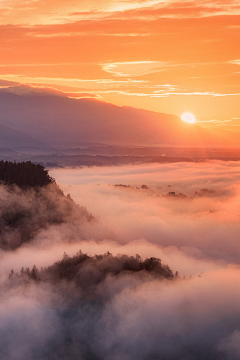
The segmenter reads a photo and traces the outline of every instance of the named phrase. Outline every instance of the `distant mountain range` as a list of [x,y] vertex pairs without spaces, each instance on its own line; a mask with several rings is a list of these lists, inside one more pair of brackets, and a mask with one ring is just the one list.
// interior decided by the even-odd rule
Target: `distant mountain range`
[[0,91],[0,147],[32,146],[37,145],[63,147],[73,147],[85,142],[124,145],[170,145],[191,146],[240,145],[240,135],[220,129],[212,130],[200,127],[199,125],[186,123],[176,116],[148,111],[129,107],[121,107],[90,99],[75,99],[49,94],[44,95],[32,94],[17,95],[8,92]]
[[[2,148],[15,147],[27,146],[25,145],[32,146],[37,146],[35,145],[41,146],[41,142],[37,141],[29,136],[27,134],[4,125],[0,125],[0,147]],[[0,113],[0,119],[1,117],[2,113],[1,115]],[[1,109],[0,107],[0,111],[1,113]]]

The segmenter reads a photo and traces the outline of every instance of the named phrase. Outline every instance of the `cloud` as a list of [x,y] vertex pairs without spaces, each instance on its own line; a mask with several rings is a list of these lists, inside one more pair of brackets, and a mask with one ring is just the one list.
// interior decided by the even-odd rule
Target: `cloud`
[[[13,79],[18,80],[22,84],[24,89],[27,89],[27,85],[28,87],[33,89],[38,87],[41,92],[41,85],[51,85],[52,87],[60,85],[61,86],[65,86],[74,88],[79,89],[97,89],[114,88],[126,85],[132,86],[147,83],[143,80],[123,79],[125,80],[105,79],[90,79],[60,78],[34,77],[36,76],[31,77],[22,75],[2,75],[1,78],[7,81],[13,81]],[[34,86],[34,84],[38,84],[38,86]],[[19,88],[21,91],[22,87]]]
[[165,69],[163,68],[167,66],[167,63],[162,62],[158,61],[152,61],[148,60],[150,61],[140,61],[108,63],[107,63],[101,65],[103,70],[112,74],[115,76],[126,77],[139,76],[160,71],[162,71]]
[[[29,85],[17,84],[19,85],[13,86],[4,86],[0,87],[0,92],[6,92],[11,93],[17,95],[40,95],[44,96],[48,94],[62,96],[66,95],[62,92],[58,91],[54,89],[43,87],[36,87]],[[6,84],[12,83],[7,81]],[[12,82],[13,84],[15,83],[13,82]]]
[[206,273],[204,277],[191,279],[178,279],[171,281],[154,279],[150,276],[135,276],[129,272],[118,276],[109,276],[97,284],[91,284],[99,269],[90,267],[81,267],[81,271],[87,279],[93,270],[92,276],[85,286],[90,287],[90,293],[84,294],[80,290],[84,282],[77,285],[71,281],[53,283],[46,281],[36,282],[32,281],[14,284],[14,278],[4,285],[4,294],[1,298],[0,315],[0,347],[3,360],[10,359],[22,360],[37,353],[37,359],[43,359],[47,356],[54,358],[63,359],[67,356],[77,356],[83,359],[126,359],[130,360],[163,357],[168,360],[180,360],[191,356],[192,360],[201,360],[206,354],[213,360],[239,358],[239,347],[237,342],[239,338],[238,324],[239,320],[239,268],[230,268]]
[[[12,24],[7,17],[3,16],[9,25],[1,25],[1,31],[4,35],[2,39],[1,73],[4,79],[21,83],[57,88],[62,87],[76,87],[80,93],[96,94],[105,101],[120,105],[124,104],[139,107],[139,101],[141,97],[141,107],[155,111],[178,114],[189,106],[189,97],[191,97],[191,105],[200,118],[211,119],[218,117],[228,118],[234,116],[238,110],[238,102],[239,91],[236,77],[232,75],[237,71],[236,65],[227,62],[238,59],[235,52],[238,35],[235,28],[230,27],[238,24],[238,16],[231,16],[234,3],[202,2],[162,2],[157,5],[147,6],[147,2],[140,4],[136,2],[125,2],[125,6],[134,5],[136,9],[110,12],[108,7],[117,4],[113,2],[108,4],[101,2],[90,5],[91,9],[81,9],[80,3],[49,2],[49,11],[39,1],[32,4],[35,12],[27,21],[23,18],[27,13],[22,4],[24,14],[19,15],[18,19],[21,23]],[[157,92],[157,85],[175,85],[174,91]],[[229,12],[223,16],[211,16],[218,7],[222,11],[229,7]],[[130,81],[120,84],[113,80],[133,80],[140,79],[145,82],[135,83]],[[227,53],[218,51],[220,47],[229,49]],[[102,87],[97,85],[101,79],[106,81]],[[24,41],[26,51],[22,52],[21,45]],[[17,2],[15,11],[21,11]],[[207,81],[211,75],[212,81]],[[207,100],[209,106],[204,106]],[[42,8],[45,15],[41,15]]]
[[[144,239],[151,243],[164,247],[174,246],[186,253],[186,255],[194,258],[225,261],[229,263],[238,263],[239,259],[238,252],[238,233],[239,229],[237,204],[239,197],[238,179],[239,175],[239,164],[235,162],[228,163],[220,162],[190,163],[157,165],[148,165],[106,168],[87,168],[79,170],[71,170],[67,173],[63,170],[53,170],[53,175],[61,185],[77,202],[82,203],[98,218],[116,233],[123,243]],[[162,197],[170,191],[187,195],[187,199],[174,199]],[[111,186],[115,184],[133,185],[133,188],[124,189]],[[140,188],[142,184],[146,184],[150,190],[135,189],[134,187]],[[194,196],[196,191],[200,194],[206,196]],[[230,237],[232,246],[228,246]],[[178,179],[174,176],[178,173]],[[173,267],[173,261],[169,264]],[[104,203],[104,208],[100,205]]]
[[240,348],[239,344],[240,338],[240,332],[239,330],[235,330],[234,332],[226,337],[220,341],[218,348],[218,349],[224,353],[227,359],[237,360],[239,356],[240,352]]
[[1,79],[0,80],[0,89],[1,87],[5,88],[4,87],[8,88],[12,86],[18,86],[19,84],[18,82],[5,80]]
[[0,6],[0,16],[2,23],[9,24],[29,24],[33,25],[40,24],[52,24],[71,23],[73,19],[80,20],[95,20],[105,18],[125,18],[155,19],[164,17],[173,18],[194,18],[223,15],[234,15],[239,14],[239,3],[233,0],[229,1],[195,1],[189,0],[180,2],[175,0],[166,1],[152,0],[139,1],[109,0],[103,0],[99,1],[93,0],[88,1],[84,0],[79,1],[73,0],[69,3],[64,0],[59,1],[53,0],[46,2],[42,0],[38,1],[21,1],[21,8],[19,0],[15,0],[11,2],[3,0]]
[[[202,359],[206,354],[213,359],[219,359],[222,354],[216,348],[227,330],[221,323],[223,318],[228,319],[238,311],[237,294],[234,289],[234,280],[239,272],[230,270],[217,273],[209,273],[207,279],[198,279],[184,283],[180,282],[174,286],[154,282],[145,284],[136,289],[118,295],[104,314],[106,319],[112,324],[113,337],[107,329],[103,336],[106,340],[105,346],[114,359],[121,358],[133,359],[138,358],[142,359],[163,356],[167,359],[181,359],[189,356],[193,359]],[[227,295],[221,287],[221,277],[227,290]],[[231,280],[225,280],[230,275]],[[208,300],[206,294],[210,295]]]
[[[5,92],[10,93],[21,96],[27,95],[31,95],[44,96],[49,95],[62,96],[76,98],[80,99],[81,98],[96,98],[101,99],[101,96],[90,92],[72,91],[70,90],[75,90],[75,88],[66,89],[65,93],[64,91],[63,91],[52,88],[35,86],[31,85],[27,85],[19,84],[13,82],[5,81],[2,82],[3,85],[1,85],[1,79],[0,81],[0,92]],[[17,84],[16,86],[8,86],[11,84]]]
[[[190,96],[211,97],[215,98],[222,97],[238,97],[240,93],[230,93],[202,92],[189,92],[184,88],[171,84],[152,84],[146,80],[135,80],[130,77],[142,76],[144,71],[151,73],[159,70],[155,68],[151,70],[146,70],[144,64],[142,71],[137,68],[129,74],[115,70],[111,70],[111,66],[107,65],[105,70],[113,74],[118,77],[125,77],[121,80],[111,79],[88,79],[58,78],[31,77],[20,75],[3,75],[1,80],[3,85],[0,84],[0,91],[5,92],[9,92],[18,95],[34,94],[39,95],[44,95],[49,94],[61,96],[66,96],[74,98],[95,98],[101,100],[108,94],[115,94],[134,97],[163,98],[173,96]],[[213,123],[221,125],[232,120],[214,120],[209,120],[201,121],[201,124],[209,123]]]
[[240,65],[240,60],[233,60],[231,61],[228,62],[235,65]]
[[[64,218],[63,222],[40,227],[29,244],[23,244],[14,251],[0,251],[1,294],[0,317],[0,347],[2,360],[21,360],[34,357],[38,360],[42,360],[47,357],[60,360],[70,356],[83,359],[126,360],[163,358],[167,360],[188,358],[199,360],[208,357],[214,360],[238,359],[240,354],[239,343],[240,280],[239,255],[239,202],[240,192],[239,179],[240,171],[239,162],[210,161],[197,163],[149,164],[150,165],[72,169],[57,169],[50,171],[66,193],[70,193],[76,202],[87,207],[98,221],[86,223],[71,200],[63,197],[59,204],[59,211]],[[2,186],[0,190],[1,210],[17,210],[20,206],[36,214],[28,217],[30,223],[35,220],[50,216],[46,210],[46,204],[59,201],[53,193],[45,194],[49,201],[36,200],[32,193],[25,194],[20,191],[10,194]],[[139,254],[144,259],[148,257],[158,257],[174,271],[180,271],[180,277],[170,280],[159,279],[149,274],[118,270],[122,260],[133,261],[118,254],[126,254],[131,257]],[[70,258],[80,250],[90,255],[105,254],[109,251],[114,254],[88,260],[75,271],[76,257]],[[34,263],[40,272],[42,281],[20,274],[21,266],[32,269]],[[62,265],[60,261],[65,251],[66,264],[73,266],[59,271]],[[165,197],[169,191],[185,194],[186,197]],[[6,278],[11,269],[19,273]],[[132,185],[128,187],[115,187],[116,184]],[[69,212],[68,207],[71,203],[74,208]]]

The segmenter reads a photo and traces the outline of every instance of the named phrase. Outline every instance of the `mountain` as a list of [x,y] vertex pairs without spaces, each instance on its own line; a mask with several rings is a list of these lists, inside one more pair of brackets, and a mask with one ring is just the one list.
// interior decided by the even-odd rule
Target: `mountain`
[[[13,129],[5,125],[0,125],[0,147],[2,148],[22,146],[33,146],[40,145],[40,142],[38,142],[32,138],[28,135],[20,131],[16,130]],[[4,155],[8,155],[12,153],[9,153],[5,154],[5,152],[4,151]],[[0,119],[2,115],[3,114],[0,114]]]
[[[28,94],[18,95],[8,92],[0,91],[0,124],[10,127],[16,131],[23,132],[32,138],[43,143],[48,146],[77,146],[83,142],[125,145],[192,145],[196,146],[217,145],[240,145],[240,135],[220,129],[209,130],[198,125],[186,123],[176,116],[128,107],[121,107],[91,99],[75,99],[49,94]],[[16,143],[13,136],[13,143]],[[18,141],[16,132],[16,142]],[[26,135],[22,134],[22,139]]]

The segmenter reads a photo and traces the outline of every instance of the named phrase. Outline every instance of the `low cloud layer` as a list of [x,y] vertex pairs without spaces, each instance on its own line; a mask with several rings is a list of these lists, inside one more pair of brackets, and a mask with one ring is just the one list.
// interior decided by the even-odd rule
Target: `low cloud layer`
[[31,281],[17,285],[5,284],[5,294],[1,296],[0,317],[0,345],[3,359],[24,359],[33,357],[37,359],[115,359],[138,359],[142,360],[160,358],[180,360],[184,358],[197,360],[208,359],[239,359],[239,289],[239,268],[207,272],[202,278],[163,280],[145,275],[135,275],[130,272],[117,276],[109,275],[96,286],[94,282],[99,270],[97,266],[84,269],[82,280],[88,280],[87,287],[90,292],[94,290],[94,298],[87,298],[78,284],[72,281],[66,281],[51,283]]
[[[82,206],[78,208],[69,197],[59,197],[51,192],[40,195],[36,207],[36,194],[19,190],[11,194],[3,187],[0,192],[2,211],[7,207],[15,211],[20,205],[35,215],[29,218],[33,221],[48,217],[49,204],[59,204],[58,211],[63,221],[56,223],[46,222],[33,233],[30,241],[13,250],[3,248],[0,252],[1,293],[0,318],[0,347],[2,360],[23,360],[27,358],[43,359],[140,360],[156,359],[177,360],[187,359],[192,360],[236,360],[240,358],[239,251],[238,237],[239,231],[239,182],[240,168],[237,162],[187,163],[100,168],[62,169],[51,170],[51,174],[66,194],[70,193],[74,201]],[[179,270],[179,275],[170,279],[158,278],[153,272],[137,271],[121,266],[123,259],[135,266],[140,257],[144,260],[151,257],[159,258],[175,272]],[[90,256],[106,254],[102,257],[88,258],[84,266],[79,268],[75,255],[79,250]]]
[[[240,230],[239,223],[239,203],[240,191],[239,182],[240,168],[238,162],[222,162],[212,161],[204,163],[190,164],[186,163],[159,165],[149,165],[106,168],[86,168],[78,170],[54,170],[53,173],[65,191],[70,192],[74,200],[78,203],[83,204],[99,219],[116,233],[120,243],[124,244],[143,239],[150,243],[165,249],[173,247],[192,258],[210,260],[214,262],[239,263],[239,246],[238,235]],[[130,185],[130,187],[114,186],[115,184]],[[140,188],[144,184],[148,188]],[[170,266],[176,266],[172,262]]]

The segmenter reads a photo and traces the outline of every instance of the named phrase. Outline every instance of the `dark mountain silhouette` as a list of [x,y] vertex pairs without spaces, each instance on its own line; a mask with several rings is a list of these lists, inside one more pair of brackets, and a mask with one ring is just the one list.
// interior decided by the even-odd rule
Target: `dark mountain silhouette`
[[[35,140],[25,133],[21,131],[17,130],[15,130],[5,125],[0,125],[0,147],[31,146],[41,145],[41,142]],[[1,107],[0,109],[0,118],[2,118]],[[5,115],[5,120],[8,118]],[[6,125],[9,121],[5,121],[6,123]]]
[[[99,101],[88,99],[75,99],[48,94],[29,94],[17,95],[12,93],[0,91],[0,124],[6,125],[17,131],[21,131],[27,134],[36,140],[44,143],[48,146],[76,146],[83,142],[130,145],[196,145],[200,146],[211,145],[239,145],[240,138],[238,134],[233,133],[220,129],[211,130],[203,128],[196,124],[189,124],[185,123],[179,118],[173,115],[164,114],[128,107],[121,107]],[[16,146],[17,140],[13,140],[13,145]]]

